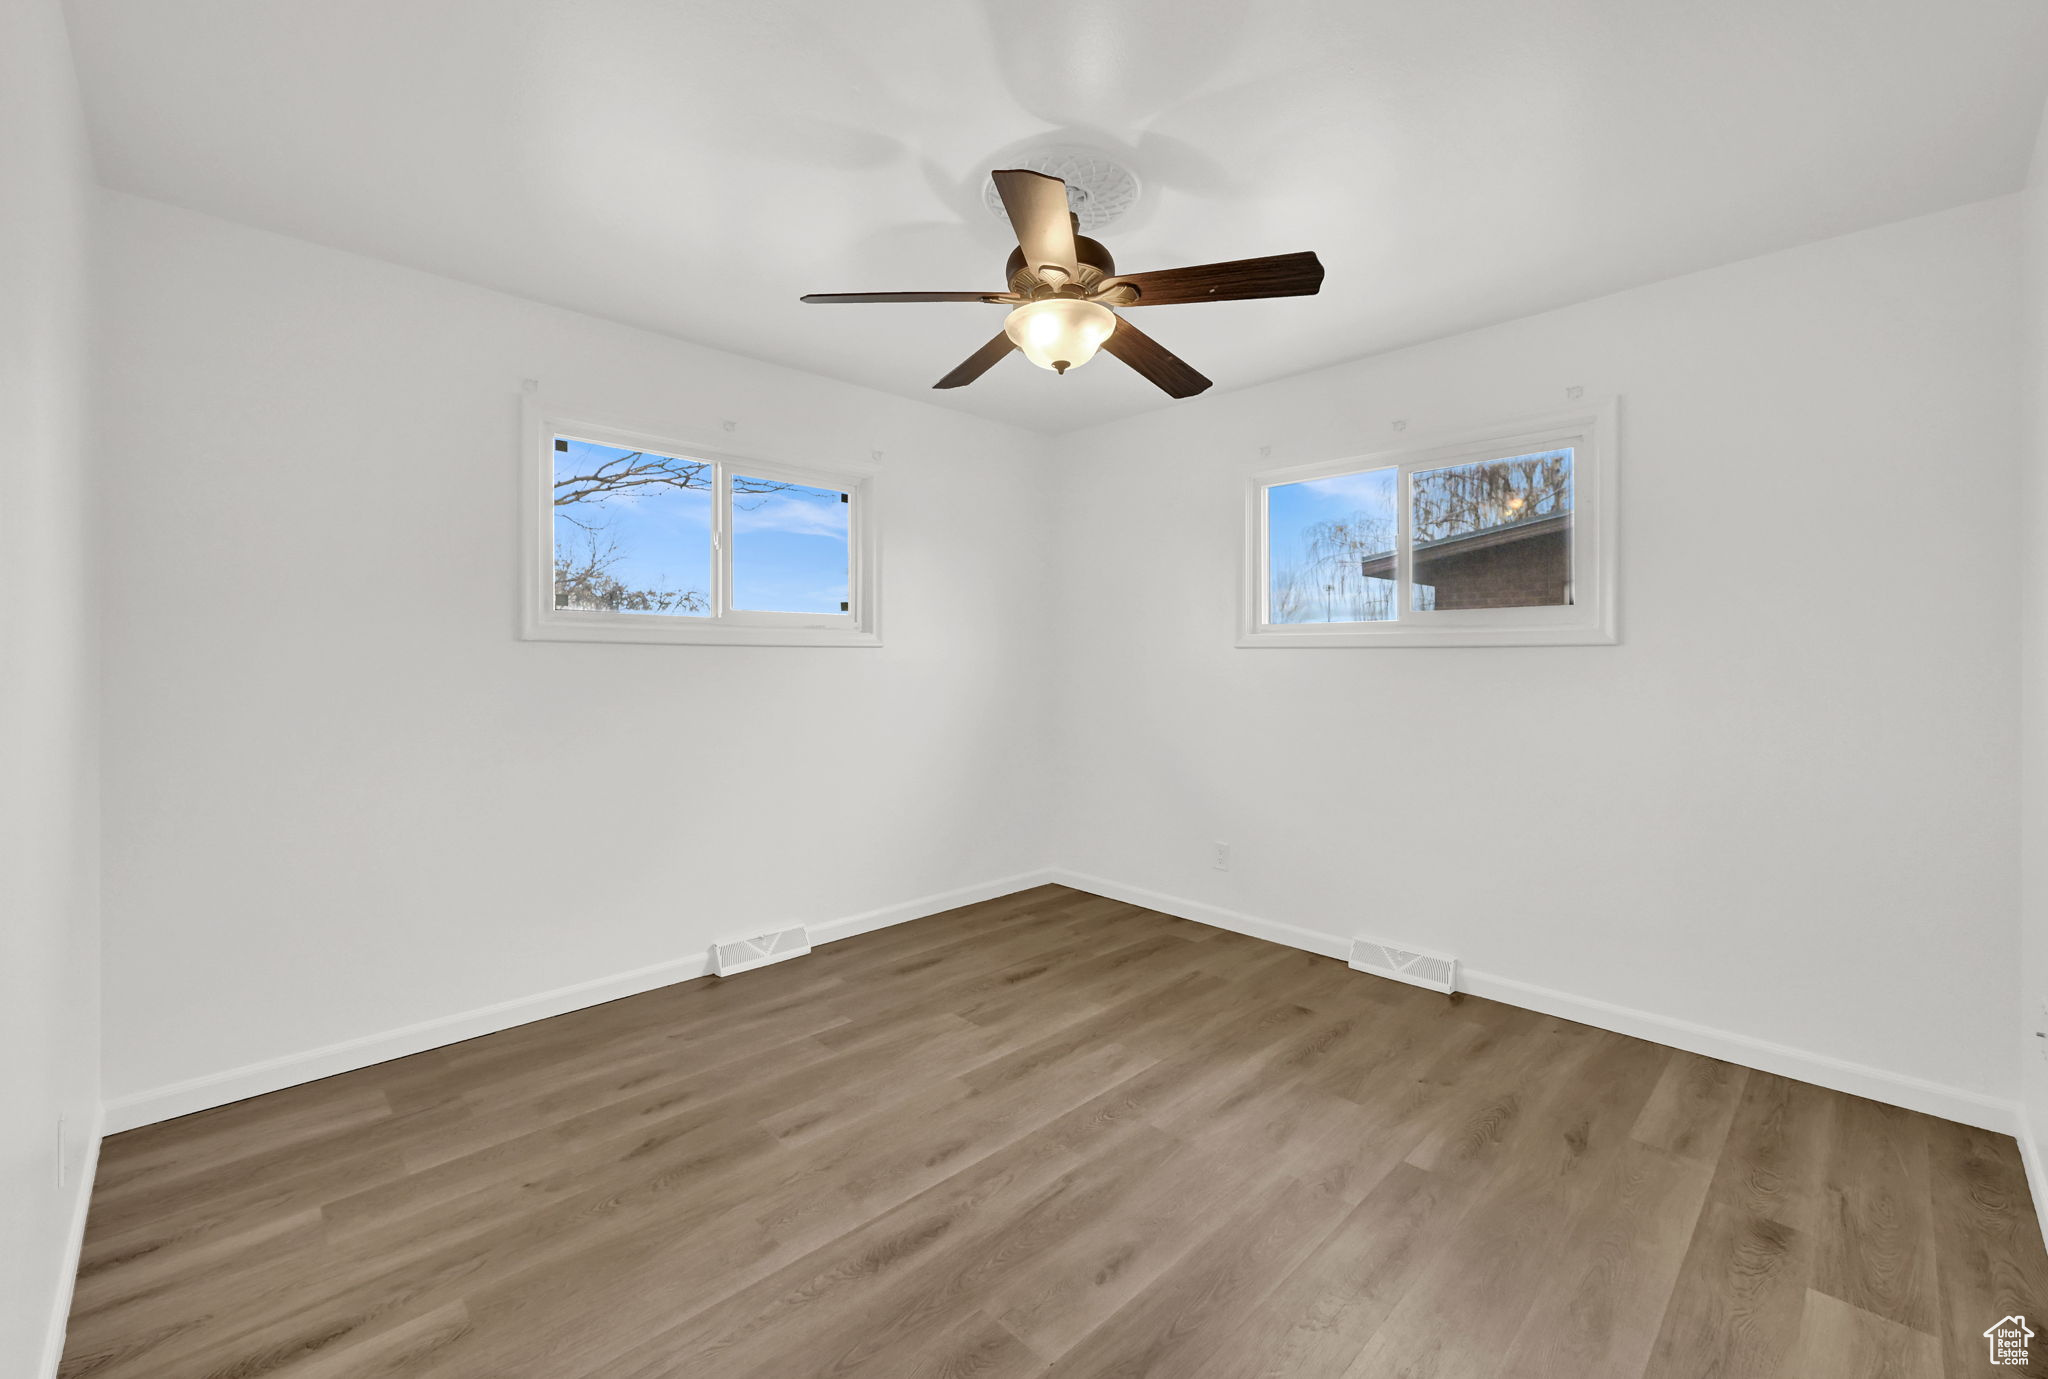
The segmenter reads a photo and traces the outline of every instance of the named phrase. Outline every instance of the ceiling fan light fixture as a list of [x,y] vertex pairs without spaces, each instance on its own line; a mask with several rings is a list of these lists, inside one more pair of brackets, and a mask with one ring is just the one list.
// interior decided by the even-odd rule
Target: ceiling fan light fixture
[[1027,303],[1008,314],[1004,327],[1006,335],[1031,362],[1058,374],[1087,363],[1116,329],[1117,319],[1112,311],[1097,303],[1073,297],[1054,297]]
[[973,383],[1015,350],[1024,353],[1033,364],[1060,374],[1086,363],[1101,347],[1173,398],[1193,397],[1213,385],[1207,379],[1111,308],[1310,295],[1319,291],[1325,273],[1315,253],[1307,252],[1120,275],[1106,247],[1077,233],[1076,203],[1062,179],[1026,168],[993,169],[990,180],[1018,241],[1005,266],[1006,292],[903,292],[808,294],[801,299],[807,303],[970,302],[1014,306],[999,333],[933,385],[936,390],[954,389]]

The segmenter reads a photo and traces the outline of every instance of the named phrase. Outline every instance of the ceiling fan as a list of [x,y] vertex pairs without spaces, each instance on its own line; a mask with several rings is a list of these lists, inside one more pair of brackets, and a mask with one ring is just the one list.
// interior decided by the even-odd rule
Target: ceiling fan
[[1175,398],[1191,397],[1211,387],[1210,381],[1118,314],[1115,308],[1316,294],[1325,272],[1313,251],[1117,276],[1113,259],[1103,244],[1078,234],[1078,218],[1070,212],[1065,181],[1033,171],[1012,168],[991,174],[1019,243],[1006,264],[1007,292],[816,293],[802,297],[807,304],[977,302],[1014,306],[1001,332],[933,386],[947,390],[971,383],[1013,350],[1021,350],[1031,362],[1060,374],[1085,363],[1103,348]]

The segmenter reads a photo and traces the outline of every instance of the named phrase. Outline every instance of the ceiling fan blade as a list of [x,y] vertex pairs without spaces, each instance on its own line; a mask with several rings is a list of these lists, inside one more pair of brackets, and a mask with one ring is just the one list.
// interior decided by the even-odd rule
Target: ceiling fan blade
[[1060,269],[1070,281],[1078,276],[1077,249],[1064,181],[1029,170],[995,170],[991,175],[1015,231],[1027,266],[1036,270],[1049,265]]
[[802,297],[800,301],[816,304],[958,302],[982,302],[1015,300],[1012,294],[981,292],[895,292],[891,293],[851,293],[809,294]]
[[1310,295],[1318,293],[1325,270],[1313,251],[1118,276],[1104,281],[1097,289],[1097,296],[1109,296],[1119,284],[1136,288],[1139,294],[1127,301],[1111,299],[1112,304],[1120,307]]
[[1015,348],[1007,333],[1000,333],[934,385],[934,389],[949,389],[961,387],[975,381]]
[[1212,386],[1211,381],[1120,316],[1117,325],[1102,347],[1174,398],[1195,396]]

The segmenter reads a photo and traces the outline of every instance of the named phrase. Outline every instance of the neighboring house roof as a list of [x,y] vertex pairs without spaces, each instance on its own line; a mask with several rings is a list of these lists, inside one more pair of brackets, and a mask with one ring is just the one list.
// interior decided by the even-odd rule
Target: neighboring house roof
[[[1556,534],[1569,529],[1572,513],[1565,511],[1416,544],[1413,550],[1418,561],[1473,553],[1530,539]],[[1395,554],[1390,551],[1361,558],[1361,574],[1368,576],[1389,579],[1395,578]]]

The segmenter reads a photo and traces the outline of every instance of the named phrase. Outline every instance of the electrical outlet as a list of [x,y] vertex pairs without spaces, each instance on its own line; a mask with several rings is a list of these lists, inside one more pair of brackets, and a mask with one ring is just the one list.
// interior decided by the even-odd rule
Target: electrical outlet
[[1231,848],[1229,844],[1222,842],[1214,842],[1211,847],[1212,867],[1218,870],[1228,871],[1231,866]]

